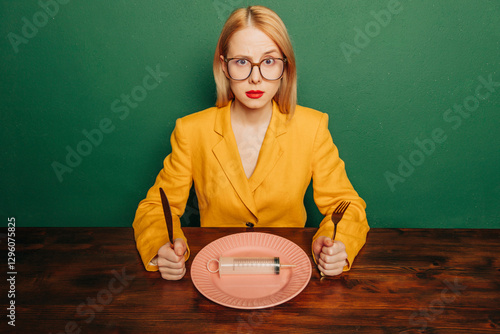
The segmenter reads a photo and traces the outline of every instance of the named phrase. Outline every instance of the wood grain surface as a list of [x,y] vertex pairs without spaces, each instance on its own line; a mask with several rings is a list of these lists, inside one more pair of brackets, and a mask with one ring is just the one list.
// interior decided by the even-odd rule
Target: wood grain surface
[[[15,283],[16,327],[9,326],[5,314],[0,324],[1,333],[307,333],[500,333],[500,230],[410,229],[371,229],[367,242],[355,261],[352,270],[334,278],[321,279],[317,270],[313,270],[311,280],[302,293],[284,304],[261,310],[241,310],[224,307],[209,300],[197,291],[191,280],[189,271],[192,260],[204,246],[225,235],[247,231],[243,229],[184,227],[191,251],[186,277],[179,281],[164,281],[158,273],[145,271],[139,257],[131,228],[16,228],[16,270]],[[311,257],[311,240],[316,230],[312,228],[298,229],[285,228],[281,229],[255,229],[255,231],[276,234],[295,242]],[[6,314],[8,285],[5,275],[1,280],[2,308]],[[0,246],[3,255],[7,254],[6,239],[2,238]],[[2,276],[8,272],[7,265],[3,265]]]

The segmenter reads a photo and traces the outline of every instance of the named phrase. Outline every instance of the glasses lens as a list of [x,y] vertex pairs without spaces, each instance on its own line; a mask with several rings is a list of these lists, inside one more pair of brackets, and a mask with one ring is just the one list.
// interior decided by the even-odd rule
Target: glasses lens
[[[267,58],[262,60],[260,64],[260,70],[261,74],[265,79],[270,80],[277,80],[282,76],[284,68],[284,64],[283,60],[274,58]],[[250,75],[253,67],[251,62],[246,59],[232,59],[228,61],[228,72],[230,77],[235,80],[242,80],[247,79]]]
[[228,71],[231,78],[235,80],[243,80],[247,78],[249,76],[252,69],[252,66],[250,61],[245,59],[231,59],[228,63]]
[[271,58],[267,58],[262,61],[260,66],[260,70],[263,77],[268,80],[276,80],[280,78],[283,72],[283,62],[281,59]]

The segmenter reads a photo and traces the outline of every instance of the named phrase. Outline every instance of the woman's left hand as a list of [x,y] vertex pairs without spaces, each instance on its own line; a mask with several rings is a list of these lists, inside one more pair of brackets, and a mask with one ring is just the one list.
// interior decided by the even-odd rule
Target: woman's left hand
[[340,241],[332,241],[332,238],[321,236],[317,239],[316,239],[313,245],[313,250],[317,263],[319,270],[327,276],[333,276],[341,274],[343,272],[343,268],[347,265],[347,254],[345,249],[345,245]]

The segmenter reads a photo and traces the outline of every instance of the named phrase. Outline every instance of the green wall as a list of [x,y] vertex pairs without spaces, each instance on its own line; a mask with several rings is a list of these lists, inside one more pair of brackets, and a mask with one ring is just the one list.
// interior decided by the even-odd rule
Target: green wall
[[[330,130],[344,160],[352,183],[367,203],[367,216],[372,227],[499,228],[500,203],[499,167],[500,83],[500,0],[388,1],[242,1],[134,1],[3,1],[0,8],[1,140],[1,218],[6,226],[8,217],[15,217],[17,226],[130,226],[138,203],[152,184],[170,150],[169,138],[177,118],[213,106],[215,89],[211,69],[214,48],[224,21],[233,8],[261,3],[275,10],[287,25],[296,51],[299,81],[299,104],[327,112],[330,116]],[[317,226],[320,219],[309,189],[305,200],[309,213],[308,226]],[[196,201],[191,197],[184,225],[197,225]],[[67,158],[68,150],[79,150],[84,156]],[[156,82],[146,75],[159,70]],[[493,81],[486,87],[482,81]]]

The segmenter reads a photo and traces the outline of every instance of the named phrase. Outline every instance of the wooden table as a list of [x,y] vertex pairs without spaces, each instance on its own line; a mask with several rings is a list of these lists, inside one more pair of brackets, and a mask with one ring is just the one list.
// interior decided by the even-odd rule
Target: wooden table
[[[192,282],[189,271],[192,260],[205,245],[225,235],[246,231],[242,229],[184,227],[192,252],[186,276],[181,281],[165,281],[155,272],[145,272],[137,252],[131,228],[16,228],[16,274],[1,279],[3,316],[0,325],[0,333],[264,333],[268,332],[309,333],[500,333],[500,230],[400,229],[371,229],[367,242],[355,262],[352,270],[332,279],[321,279],[315,269],[308,286],[292,300],[273,308],[258,310],[241,310],[224,307],[209,300],[197,291]],[[310,243],[316,229],[257,229],[256,231],[280,235],[298,244],[310,256]],[[15,329],[6,323],[7,293],[12,287],[6,279],[13,276],[15,280]],[[7,240],[4,229],[0,245],[5,260]],[[6,261],[2,260],[4,274],[8,272]]]

